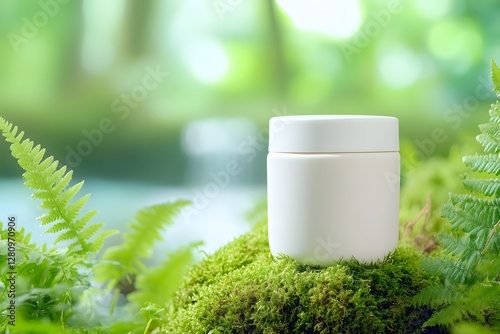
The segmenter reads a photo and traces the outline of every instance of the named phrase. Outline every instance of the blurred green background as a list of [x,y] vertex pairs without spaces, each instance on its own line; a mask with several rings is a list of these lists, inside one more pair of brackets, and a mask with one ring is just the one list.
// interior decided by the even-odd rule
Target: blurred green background
[[[415,144],[421,158],[446,153],[464,132],[475,132],[477,124],[487,119],[487,106],[494,98],[489,80],[490,60],[500,55],[500,4],[496,0],[463,1],[362,1],[318,0],[307,2],[295,0],[204,0],[173,1],[91,0],[82,1],[52,0],[29,1],[1,0],[0,9],[0,114],[26,131],[32,139],[42,144],[61,161],[71,165],[80,177],[94,177],[179,186],[202,183],[207,171],[220,169],[217,164],[233,158],[254,158],[240,178],[242,183],[265,184],[265,151],[260,140],[251,147],[248,137],[265,130],[269,118],[278,113],[297,114],[372,114],[391,115],[400,118],[401,139]],[[1,143],[0,173],[2,177],[20,176],[15,162],[8,157],[6,144]]]

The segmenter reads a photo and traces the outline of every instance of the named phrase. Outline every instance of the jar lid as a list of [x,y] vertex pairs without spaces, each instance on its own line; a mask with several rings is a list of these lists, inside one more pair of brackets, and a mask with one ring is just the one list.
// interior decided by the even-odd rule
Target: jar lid
[[303,116],[286,116],[274,117],[270,119],[269,137],[269,151],[287,153],[317,153],[368,152],[399,151],[399,140],[398,119],[394,117],[380,116],[350,115],[305,115]]

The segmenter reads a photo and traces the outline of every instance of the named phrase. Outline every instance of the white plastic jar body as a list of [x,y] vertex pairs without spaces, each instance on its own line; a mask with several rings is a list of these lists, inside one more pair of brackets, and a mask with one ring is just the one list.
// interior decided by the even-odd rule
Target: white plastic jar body
[[270,250],[274,256],[287,255],[302,263],[317,265],[328,265],[337,260],[355,258],[361,261],[371,262],[381,260],[398,245],[400,178],[400,156],[398,151],[386,152],[334,153],[285,153],[269,152],[267,164],[268,186],[268,221]]

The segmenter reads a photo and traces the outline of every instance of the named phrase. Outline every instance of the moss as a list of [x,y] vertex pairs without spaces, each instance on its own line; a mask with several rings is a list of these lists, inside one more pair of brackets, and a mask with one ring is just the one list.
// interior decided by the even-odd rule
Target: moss
[[412,308],[408,299],[429,284],[431,279],[417,267],[421,256],[416,250],[406,247],[400,247],[382,262],[374,264],[363,264],[356,261],[344,261],[332,266],[324,268],[301,265],[289,258],[273,259],[268,249],[266,224],[259,224],[253,231],[235,240],[204,260],[189,273],[181,288],[174,297],[170,305],[167,324],[161,331],[167,333],[359,333],[420,333],[422,324],[430,315],[428,310]]

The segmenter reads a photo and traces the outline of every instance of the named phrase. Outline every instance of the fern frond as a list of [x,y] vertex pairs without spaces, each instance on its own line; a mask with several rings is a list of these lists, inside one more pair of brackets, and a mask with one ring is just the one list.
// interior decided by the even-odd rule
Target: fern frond
[[494,61],[494,60],[491,61],[492,71],[492,75],[491,75],[494,88],[494,89],[498,96],[499,94],[500,96],[500,70]]
[[456,237],[452,235],[448,234],[440,234],[439,239],[443,246],[445,251],[453,256],[461,254],[465,252],[469,252],[471,251],[480,254],[483,248],[477,246],[473,244],[471,248],[470,240],[468,240],[467,236],[461,237]]
[[450,195],[450,199],[451,203],[444,205],[442,209],[442,215],[450,220],[452,229],[462,232],[469,233],[473,236],[477,234],[480,230],[491,229],[500,218],[500,207],[498,206],[498,200],[492,200],[482,199],[469,195]]
[[[423,266],[428,272],[441,275],[446,282],[454,284],[454,285],[471,284],[471,283],[475,277],[475,274],[473,270],[477,264],[477,262],[473,263],[469,263],[469,261],[462,261],[446,256],[448,257],[427,259],[423,262]],[[477,256],[474,257],[477,259]]]
[[[25,316],[29,319],[33,320],[41,317],[41,315],[54,317],[63,320],[65,316],[70,316],[72,307],[75,302],[74,290],[89,284],[85,276],[78,273],[77,267],[83,259],[69,256],[68,251],[64,249],[50,248],[46,245],[40,246],[31,241],[31,234],[26,232],[24,228],[20,228],[16,232],[15,240],[16,244],[16,265],[17,281],[23,283],[16,286],[16,302],[18,309],[23,311],[18,314],[19,317]],[[7,238],[7,233],[2,230],[0,241],[0,262],[8,263],[2,256],[8,254],[2,250],[6,246]],[[6,277],[7,265],[0,268],[0,275],[2,282]],[[0,307],[4,308],[2,304],[8,298],[0,298]]]
[[471,284],[474,280],[475,277],[473,269],[477,263],[477,256],[473,259],[474,263],[469,263],[462,261],[453,261],[449,259],[441,264],[441,270],[447,281],[453,284]]
[[484,253],[488,251],[495,254],[500,254],[500,222],[499,220],[491,230],[482,252]]
[[442,309],[434,313],[432,317],[428,321],[424,323],[423,327],[433,326],[438,325],[446,325],[454,323],[467,317],[467,314],[464,308],[460,307],[458,303],[454,302],[449,304]]
[[417,306],[422,306],[426,305],[431,307],[436,308],[452,303],[460,297],[461,293],[462,292],[448,285],[432,285],[434,286],[429,286],[421,290],[420,293],[413,297],[410,304]]
[[179,286],[186,272],[188,267],[193,262],[193,249],[200,244],[193,244],[189,246],[178,250],[174,253],[169,255],[169,259],[157,267],[151,268],[137,276],[136,283],[136,291],[128,295],[128,299],[140,306],[146,305],[148,303],[153,303],[161,307],[170,299],[173,293]]
[[500,221],[500,199],[491,199],[479,198],[475,196],[466,194],[450,194],[450,200],[452,204],[466,212],[476,216],[476,219],[472,222],[479,224],[484,224],[490,228],[492,228],[499,219]]
[[[430,320],[424,324],[424,326],[445,325],[453,323],[462,320],[473,320],[483,324],[485,321],[484,311],[492,308],[492,306],[496,307],[498,313],[500,304],[499,298],[500,292],[500,285],[488,285],[478,284],[473,286],[467,294],[457,294],[455,300],[447,300],[447,304],[448,306],[434,314]],[[438,290],[440,289],[433,289],[425,292],[427,296],[428,293],[444,294]],[[445,298],[448,296],[440,296]]]
[[465,297],[465,301],[468,306],[468,313],[475,318],[484,321],[484,315],[482,311],[489,309],[496,310],[498,313],[500,310],[500,284],[493,284],[490,282],[485,282],[487,283],[474,285],[469,292]]
[[107,231],[100,232],[98,236],[92,241],[88,244],[88,248],[92,253],[96,254],[101,250],[106,239],[111,236],[116,234],[117,232],[113,230],[105,230]]
[[484,133],[477,136],[476,137],[477,142],[483,146],[485,152],[488,153],[496,153],[500,152],[500,142],[495,136],[491,134],[486,134]]
[[466,189],[470,191],[490,197],[500,197],[500,179],[496,178],[478,179],[470,179],[464,178],[463,183]]
[[[491,198],[481,198],[471,195],[451,194],[449,203],[442,208],[442,215],[451,221],[451,233],[439,236],[443,246],[443,257],[433,258],[422,263],[432,273],[438,273],[441,279],[440,284],[423,291],[414,298],[419,303],[437,307],[441,302],[444,307],[434,314],[424,325],[449,325],[462,320],[471,320],[482,323],[489,321],[495,326],[500,327],[500,323],[496,322],[500,317],[500,238],[499,234],[500,218],[500,178],[484,178],[472,179],[465,177],[463,182],[466,189]],[[462,161],[474,171],[500,175],[500,104],[497,100],[490,108],[490,122],[480,126],[482,133],[475,138],[484,147],[485,155],[465,156]],[[494,62],[492,62],[492,77],[497,95],[500,91],[500,71]]]
[[490,122],[496,124],[500,123],[500,102],[498,101],[494,102],[496,103],[491,104],[489,112],[490,118]]
[[493,137],[494,138],[498,138],[500,135],[500,123],[490,121],[489,123],[480,124],[479,127],[480,130],[482,134],[487,134]]
[[[31,241],[32,233],[27,233],[24,226],[16,231],[16,237],[15,237],[18,260],[23,260],[21,261],[16,261],[22,265],[29,261],[30,261],[38,265],[45,260],[58,265],[64,263],[66,259],[66,251],[64,250],[54,248],[52,249],[48,249],[47,245],[39,246]],[[2,228],[2,224],[0,224],[1,233],[0,234],[0,243],[4,244],[8,239],[7,230]],[[68,268],[60,267],[59,268],[62,273]],[[0,252],[3,256],[7,252]]]
[[120,245],[108,248],[102,257],[102,260],[96,269],[96,276],[99,281],[108,281],[108,286],[114,286],[120,279],[132,274],[137,274],[145,270],[144,265],[141,260],[151,256],[155,241],[162,241],[161,233],[164,228],[173,223],[174,216],[184,207],[191,202],[186,201],[179,201],[172,203],[167,203],[151,206],[141,210],[137,214],[134,221],[129,225],[131,232],[124,234],[124,242]]
[[72,172],[67,170],[65,166],[58,168],[59,162],[51,156],[44,159],[45,151],[40,145],[35,146],[31,140],[24,138],[24,132],[19,132],[18,128],[0,117],[0,129],[7,142],[11,143],[10,148],[12,155],[17,159],[18,163],[24,170],[25,185],[34,190],[33,197],[41,201],[40,207],[48,212],[38,218],[43,226],[49,226],[45,233],[57,233],[56,243],[63,241],[69,241],[68,249],[76,255],[85,255],[94,252],[95,248],[89,238],[96,234],[102,225],[97,225],[89,231],[87,226],[90,220],[97,212],[91,211],[83,215],[82,219],[78,219],[84,206],[88,199],[89,194],[76,200],[76,196],[81,189],[83,181],[69,188],[72,177]]
[[500,173],[500,158],[498,154],[479,155],[477,154],[473,156],[467,156],[463,157],[463,161],[465,165],[469,167],[474,171],[479,172],[483,172],[496,175],[498,176]]
[[477,221],[475,217],[466,211],[457,209],[450,203],[443,205],[442,212],[442,216],[449,219],[451,223],[451,228],[455,229],[462,232],[469,233],[473,234],[484,228],[484,226],[475,224]]

